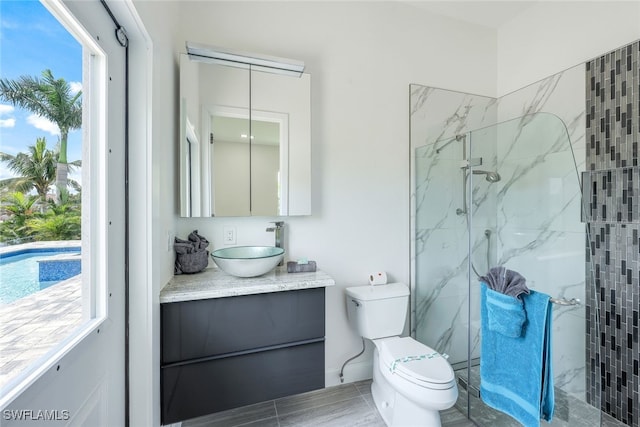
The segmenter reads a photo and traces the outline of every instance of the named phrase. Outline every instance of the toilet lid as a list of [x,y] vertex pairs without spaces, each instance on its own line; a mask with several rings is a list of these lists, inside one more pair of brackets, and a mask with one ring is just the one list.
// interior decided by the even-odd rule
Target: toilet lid
[[384,340],[379,345],[379,351],[380,357],[385,366],[383,369],[388,369],[417,384],[427,383],[424,386],[434,388],[446,388],[450,387],[450,383],[454,381],[454,372],[447,360],[434,350],[410,337],[403,337]]

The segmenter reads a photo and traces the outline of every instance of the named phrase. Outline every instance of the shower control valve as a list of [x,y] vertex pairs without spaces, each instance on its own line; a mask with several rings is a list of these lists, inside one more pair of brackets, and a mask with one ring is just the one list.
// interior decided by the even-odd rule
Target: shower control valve
[[479,158],[475,158],[465,159],[460,162],[460,168],[463,169],[468,169],[471,167],[481,166],[482,164],[482,157],[477,157]]

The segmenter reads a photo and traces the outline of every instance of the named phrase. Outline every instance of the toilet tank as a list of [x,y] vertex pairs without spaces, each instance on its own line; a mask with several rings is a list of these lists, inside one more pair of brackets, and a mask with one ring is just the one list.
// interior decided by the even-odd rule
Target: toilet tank
[[410,292],[407,286],[401,283],[395,283],[386,285],[347,287],[345,291],[348,318],[351,325],[363,338],[374,339],[401,335],[404,329]]

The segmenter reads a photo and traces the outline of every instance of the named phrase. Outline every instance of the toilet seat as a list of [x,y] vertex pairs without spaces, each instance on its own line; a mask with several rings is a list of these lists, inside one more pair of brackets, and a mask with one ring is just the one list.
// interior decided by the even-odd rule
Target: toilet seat
[[391,373],[399,376],[419,386],[438,390],[451,388],[455,383],[454,372],[447,360],[434,350],[410,337],[395,337],[377,341],[381,367]]

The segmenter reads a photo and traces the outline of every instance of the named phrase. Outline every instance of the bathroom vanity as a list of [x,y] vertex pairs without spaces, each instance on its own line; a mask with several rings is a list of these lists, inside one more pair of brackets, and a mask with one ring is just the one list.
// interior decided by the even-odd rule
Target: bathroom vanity
[[325,287],[336,283],[324,272],[287,274],[286,268],[278,268],[267,274],[253,278],[239,278],[230,276],[216,268],[209,268],[199,274],[175,276],[160,292],[161,314],[161,402],[162,424],[166,425],[195,417],[316,389],[324,388]]

